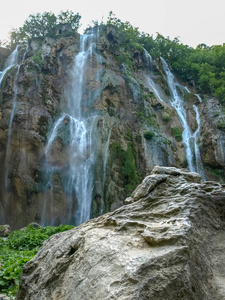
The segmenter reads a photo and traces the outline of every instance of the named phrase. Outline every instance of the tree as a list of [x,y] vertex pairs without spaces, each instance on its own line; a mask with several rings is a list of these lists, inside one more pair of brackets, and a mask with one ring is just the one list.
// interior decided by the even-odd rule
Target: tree
[[42,14],[38,13],[35,15],[29,15],[28,19],[24,22],[23,26],[13,30],[10,35],[10,46],[23,42],[27,42],[29,40],[33,38],[49,36],[54,36],[55,30],[56,25],[66,23],[70,24],[72,29],[75,31],[79,30],[81,17],[79,13],[75,14],[71,11],[64,11],[66,12],[61,11],[59,15],[55,17],[55,14],[51,12],[45,12]]

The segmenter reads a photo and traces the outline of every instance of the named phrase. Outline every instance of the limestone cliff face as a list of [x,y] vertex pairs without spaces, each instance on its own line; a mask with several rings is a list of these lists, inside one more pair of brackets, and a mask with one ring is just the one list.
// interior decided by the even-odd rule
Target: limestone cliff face
[[[185,148],[178,134],[182,132],[182,124],[175,110],[169,103],[169,90],[160,61],[153,62],[153,69],[151,71],[144,51],[130,48],[129,61],[125,61],[116,32],[112,27],[99,32],[95,32],[96,38],[94,51],[88,67],[84,70],[85,88],[82,98],[82,109],[85,114],[95,114],[95,129],[93,133],[95,162],[92,170],[94,175],[91,216],[98,216],[104,212],[111,211],[124,204],[124,200],[149,172],[157,165],[187,167]],[[53,176],[51,186],[47,183],[45,151],[51,132],[65,105],[68,92],[72,85],[72,71],[75,56],[80,50],[80,39],[78,34],[65,37],[55,37],[31,41],[28,46],[19,46],[19,64],[11,68],[4,77],[1,87],[0,134],[0,161],[2,168],[0,176],[0,223],[10,223],[12,228],[19,228],[33,221],[42,223],[45,215],[45,224],[55,224],[67,222],[68,213],[75,214],[77,206],[76,194],[72,206],[68,204],[68,196],[65,192],[63,175],[68,167],[67,144],[64,128],[55,140],[51,152],[50,166],[58,170]],[[206,173],[208,179],[222,179],[225,164],[224,149],[224,133],[218,125],[220,121],[220,109],[218,103],[217,116],[215,120],[215,99],[209,99],[199,102],[193,92],[186,98],[187,116],[192,132],[196,130],[196,116],[192,106],[194,102],[200,108],[201,128],[199,143],[203,163],[207,168]],[[151,72],[163,102],[159,100],[147,79]],[[66,129],[68,120],[64,119]],[[127,67],[130,62],[133,66]]]
[[[19,67],[15,66],[7,73],[2,82],[1,91],[1,110],[0,139],[1,150],[0,155],[2,170],[0,176],[1,186],[0,190],[1,208],[0,210],[1,222],[11,223],[13,228],[17,228],[22,226],[33,219],[39,221],[43,205],[44,192],[42,188],[43,152],[47,138],[47,134],[50,127],[60,110],[63,100],[63,90],[66,85],[70,83],[69,75],[70,66],[73,62],[74,57],[79,48],[79,36],[55,39],[47,38],[45,40],[33,41],[28,45],[28,49],[21,47],[19,50],[20,62],[25,54],[24,62]],[[65,200],[63,195],[57,195],[60,199],[55,210],[56,214],[62,213]],[[10,127],[10,118],[13,118],[11,128]],[[15,105],[15,110],[13,114],[13,105]]]
[[66,232],[52,236],[42,247],[38,253],[23,269],[17,300],[36,299],[45,300],[94,299],[132,299],[203,300],[220,300],[224,299],[225,288],[223,279],[225,274],[224,253],[224,219],[225,192],[224,185],[214,182],[208,182],[200,183],[200,175],[182,169],[163,167],[155,167],[150,175],[146,177],[127,200],[128,204],[112,212],[87,222],[78,227]]

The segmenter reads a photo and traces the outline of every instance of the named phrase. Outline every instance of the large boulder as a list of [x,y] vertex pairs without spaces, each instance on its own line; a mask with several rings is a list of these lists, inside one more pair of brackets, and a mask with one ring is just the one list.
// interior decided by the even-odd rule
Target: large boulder
[[183,169],[160,167],[155,167],[150,175],[136,189],[128,200],[129,204],[121,207],[115,211],[89,221],[72,230],[55,235],[45,242],[38,253],[23,269],[17,300],[42,300],[103,299],[138,300],[142,299],[165,300],[187,299],[192,300],[215,300],[224,299],[225,289],[225,233],[224,229],[225,213],[225,186],[215,182],[208,182],[200,183],[200,176]]

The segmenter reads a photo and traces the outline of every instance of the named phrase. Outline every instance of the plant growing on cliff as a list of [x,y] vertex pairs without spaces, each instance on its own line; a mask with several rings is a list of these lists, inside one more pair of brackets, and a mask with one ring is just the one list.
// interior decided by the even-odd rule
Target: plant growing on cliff
[[131,142],[128,143],[127,150],[124,150],[120,143],[116,142],[114,142],[111,147],[111,154],[113,161],[117,163],[121,168],[121,180],[125,186],[128,190],[132,190],[136,187],[137,183],[137,173],[135,163],[137,154],[136,151],[134,144]]
[[153,131],[147,131],[145,132],[144,133],[144,138],[148,140],[151,140],[155,135]]
[[80,21],[81,17],[79,13],[75,14],[71,11],[67,10],[68,11],[61,11],[59,15],[55,16],[55,14],[51,12],[45,12],[42,14],[38,13],[35,15],[29,15],[28,19],[24,22],[23,26],[17,29],[13,29],[10,35],[10,44],[11,48],[15,43],[16,44],[29,41],[30,39],[48,36],[55,36],[55,29],[58,24],[65,24],[65,23],[69,24],[74,31],[78,30],[80,26]]
[[182,141],[182,133],[179,128],[175,127],[171,128],[172,135],[173,135],[175,139],[179,142]]
[[65,225],[61,225],[57,227],[50,226],[48,227],[35,227],[32,223],[25,228],[25,229],[18,231],[17,230],[12,232],[4,242],[1,238],[0,241],[0,259],[1,263],[0,276],[0,292],[6,293],[9,297],[15,295],[18,289],[20,276],[21,276],[22,270],[23,265],[34,257],[45,240],[49,238],[53,234],[65,231],[73,228],[75,226]]

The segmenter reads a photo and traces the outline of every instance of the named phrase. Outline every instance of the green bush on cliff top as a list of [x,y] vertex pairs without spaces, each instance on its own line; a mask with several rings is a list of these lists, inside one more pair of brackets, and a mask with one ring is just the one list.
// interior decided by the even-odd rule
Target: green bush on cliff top
[[19,280],[22,272],[22,268],[24,264],[33,258],[38,251],[45,240],[49,238],[53,234],[61,232],[74,228],[74,226],[66,225],[61,225],[57,227],[50,226],[46,227],[40,227],[36,228],[31,224],[24,229],[19,231],[14,231],[10,234],[6,240],[0,239],[0,260],[1,264],[0,275],[0,292],[5,293],[9,296],[15,295],[18,289],[19,285]]

